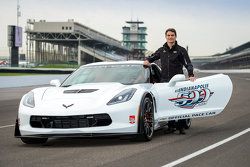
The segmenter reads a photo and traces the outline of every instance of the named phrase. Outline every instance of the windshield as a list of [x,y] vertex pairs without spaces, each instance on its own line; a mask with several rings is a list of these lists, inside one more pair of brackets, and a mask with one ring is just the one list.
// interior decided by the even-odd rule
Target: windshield
[[80,68],[67,78],[61,86],[65,86],[64,87],[73,85],[77,84],[88,83],[109,82],[118,82],[124,84],[132,84],[145,83],[149,82],[149,70],[144,68],[142,65],[133,65],[129,64],[131,65],[104,65],[88,66],[81,68]]

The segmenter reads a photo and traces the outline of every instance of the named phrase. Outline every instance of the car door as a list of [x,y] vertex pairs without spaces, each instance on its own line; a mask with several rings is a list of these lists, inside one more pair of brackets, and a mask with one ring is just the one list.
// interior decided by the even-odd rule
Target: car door
[[171,79],[169,83],[155,83],[152,87],[152,92],[155,96],[158,121],[164,121],[189,118],[204,117],[213,116],[221,113],[226,106],[230,99],[232,92],[232,84],[231,80],[228,76],[223,74],[219,74],[201,78],[197,78],[195,82],[186,81],[184,75],[178,74]]

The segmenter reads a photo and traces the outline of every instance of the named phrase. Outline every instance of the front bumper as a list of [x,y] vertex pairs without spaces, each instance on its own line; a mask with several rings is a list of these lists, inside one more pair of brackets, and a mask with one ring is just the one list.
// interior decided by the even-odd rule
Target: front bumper
[[105,137],[122,136],[135,136],[139,134],[137,133],[132,133],[134,132],[128,133],[78,133],[58,134],[60,133],[55,134],[51,133],[52,134],[43,134],[25,135],[21,135],[18,123],[18,118],[16,121],[15,127],[15,131],[14,136],[17,138],[25,137],[32,138],[75,138],[73,137],[80,138],[86,138],[101,137]]
[[[128,104],[123,103],[112,106],[108,106],[108,108],[97,109],[83,113],[73,114],[75,113],[57,113],[56,115],[51,112],[44,113],[32,110],[28,111],[28,108],[20,107],[18,117],[20,122],[17,122],[16,125],[15,136],[18,137],[84,137],[107,136],[113,136],[130,135],[137,134],[138,130],[138,105],[132,104],[134,105]],[[91,126],[94,124],[86,124],[89,126],[85,126],[85,123],[81,126],[76,126],[76,122],[79,125],[80,119],[76,118],[74,121],[70,122],[69,126],[64,126],[68,123],[62,125],[54,124],[50,127],[44,127],[50,124],[46,123],[42,123],[42,127],[41,125],[36,123],[32,125],[31,122],[32,115],[35,115],[39,117],[49,118],[49,121],[53,116],[53,121],[55,117],[66,117],[73,118],[72,116],[79,115],[77,114],[84,115],[88,115],[92,113],[91,115],[99,115],[105,113],[109,115],[112,121],[109,125],[109,123],[104,126],[99,126],[98,127],[99,123],[95,124],[98,126]],[[131,115],[135,115],[135,122],[130,123],[129,119]],[[37,122],[37,119],[32,120]]]

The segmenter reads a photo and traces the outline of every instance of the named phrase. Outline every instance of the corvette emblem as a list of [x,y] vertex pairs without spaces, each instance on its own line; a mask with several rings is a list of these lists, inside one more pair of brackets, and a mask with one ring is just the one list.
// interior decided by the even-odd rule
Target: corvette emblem
[[63,104],[62,106],[66,108],[66,109],[74,105],[74,104],[67,105]]

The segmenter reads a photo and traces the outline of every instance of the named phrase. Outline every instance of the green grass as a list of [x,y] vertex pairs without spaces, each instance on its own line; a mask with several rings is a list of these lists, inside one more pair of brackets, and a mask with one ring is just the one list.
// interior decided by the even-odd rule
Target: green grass
[[78,66],[79,65],[67,64],[47,64],[42,66],[38,66],[35,68],[77,68]]
[[32,73],[0,73],[0,76],[24,76],[37,75],[48,75],[46,74]]
[[[47,64],[39,66],[33,67],[36,68],[48,68],[46,69],[53,68],[63,69],[68,68],[76,68],[74,69],[78,68],[78,65],[76,64],[72,64],[63,63],[59,64]],[[26,73],[28,72],[24,73],[22,72],[18,73],[4,72],[0,72],[0,76],[24,76],[39,75],[48,75],[45,73]]]

